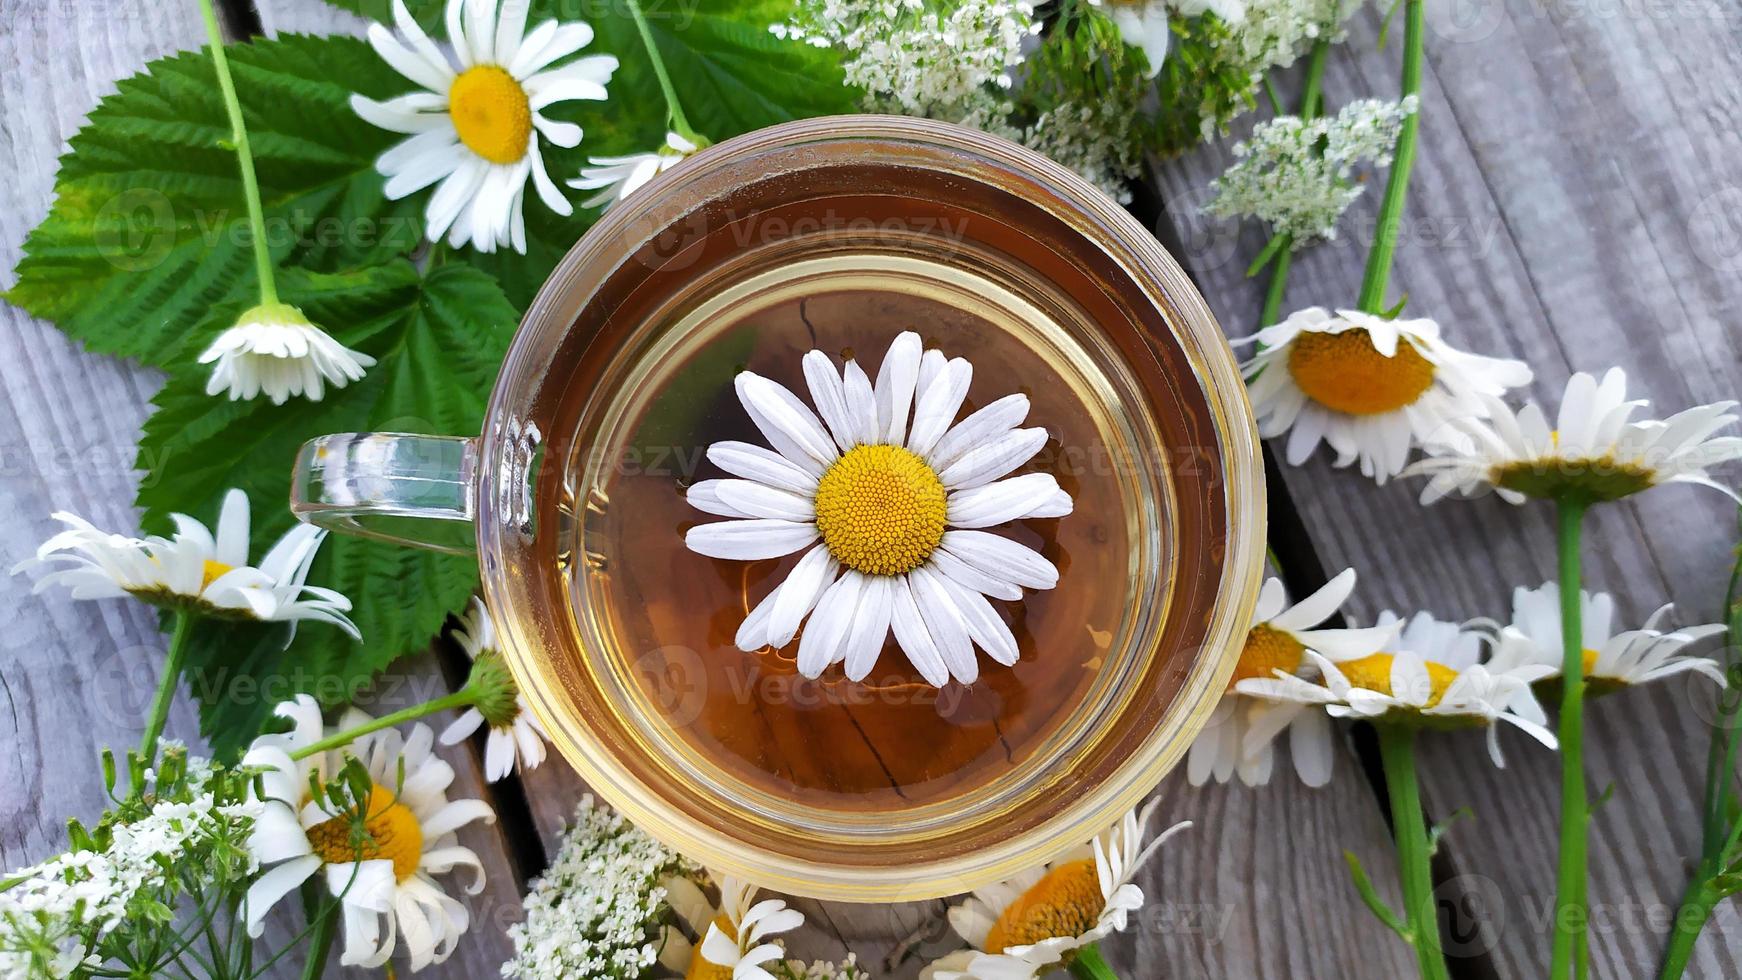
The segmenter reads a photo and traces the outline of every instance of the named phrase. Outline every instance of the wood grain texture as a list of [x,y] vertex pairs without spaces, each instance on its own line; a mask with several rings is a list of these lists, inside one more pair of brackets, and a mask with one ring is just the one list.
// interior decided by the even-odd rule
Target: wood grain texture
[[[1481,0],[1430,14],[1422,139],[1391,292],[1409,294],[1411,314],[1438,318],[1450,342],[1477,352],[1523,358],[1538,372],[1533,394],[1555,403],[1569,372],[1625,365],[1636,391],[1666,414],[1697,403],[1736,397],[1742,350],[1734,324],[1742,299],[1742,174],[1733,120],[1742,61],[1735,10],[1701,6],[1679,15],[1627,6],[1536,9]],[[1592,832],[1592,900],[1606,919],[1593,928],[1593,977],[1639,977],[1654,969],[1696,843],[1707,693],[1677,682],[1595,703],[1587,730],[1593,792],[1613,781],[1617,796],[1597,815]],[[1554,574],[1553,514],[1544,506],[1514,508],[1494,499],[1419,508],[1414,484],[1373,485],[1356,474],[1333,471],[1322,457],[1282,474],[1328,571],[1355,565],[1364,577],[1351,611],[1368,620],[1382,608],[1429,609],[1446,618],[1508,615],[1513,585],[1537,586]],[[1495,772],[1471,738],[1431,739],[1423,752],[1424,797],[1438,816],[1471,804],[1479,817],[1454,829],[1450,844],[1490,932],[1462,952],[1488,953],[1501,976],[1536,976],[1546,969],[1558,798],[1556,757],[1508,736],[1509,769]],[[1673,597],[1694,621],[1715,616],[1735,534],[1734,510],[1715,493],[1666,487],[1595,513],[1586,526],[1586,585],[1617,593],[1626,623]],[[1195,214],[1208,182],[1230,159],[1225,142],[1157,169],[1189,265],[1232,336],[1252,332],[1261,288],[1241,275],[1262,242],[1257,228],[1235,230]],[[1286,308],[1353,303],[1379,197],[1375,186],[1345,219],[1343,238],[1299,255]],[[1348,44],[1334,52],[1324,88],[1331,106],[1362,96],[1396,97],[1397,57],[1373,51],[1381,12],[1357,14]],[[1691,976],[1732,977],[1742,972],[1735,915],[1723,914],[1704,939]]]
[[[106,804],[96,761],[104,746],[123,752],[137,744],[167,646],[152,610],[136,602],[75,602],[59,589],[32,596],[26,577],[8,582],[9,627],[1,637],[0,776],[12,790],[0,797],[0,863],[9,868],[30,864],[66,846],[65,818],[92,819]],[[117,531],[136,527],[134,456],[140,427],[161,377],[128,362],[85,354],[50,325],[0,303],[0,508],[13,517],[0,527],[0,566],[9,568],[59,528],[49,513],[64,508]],[[149,60],[205,41],[197,5],[136,0],[54,0],[0,5],[0,153],[9,177],[0,188],[0,288],[12,285],[22,240],[49,208],[57,159],[92,105]],[[471,828],[461,838],[480,853],[494,886],[473,901],[474,933],[446,966],[423,976],[472,978],[494,975],[508,948],[502,929],[518,916],[518,876],[509,864],[499,829]],[[443,752],[458,772],[451,795],[484,795],[476,752],[463,746]],[[167,734],[198,745],[196,714],[185,690],[170,713]],[[400,666],[399,694],[443,683],[427,657]],[[300,929],[300,914],[287,912],[270,923],[265,943],[281,945]],[[272,976],[300,977],[301,965],[287,960]]]

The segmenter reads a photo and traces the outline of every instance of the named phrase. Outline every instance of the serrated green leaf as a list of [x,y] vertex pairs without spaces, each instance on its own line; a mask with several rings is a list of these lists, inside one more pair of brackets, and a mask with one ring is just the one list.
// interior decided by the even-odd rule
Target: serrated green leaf
[[[250,242],[235,155],[222,145],[230,131],[207,52],[184,52],[153,62],[98,105],[61,160],[53,209],[25,243],[17,284],[6,297],[36,315],[50,320],[91,349],[166,367],[186,360],[210,335],[190,327],[208,323],[210,308],[255,292]],[[277,263],[327,271],[379,263],[415,248],[421,238],[420,203],[386,201],[372,161],[398,137],[363,122],[346,104],[353,91],[382,98],[400,91],[405,82],[357,38],[288,36],[227,47],[252,142],[266,215],[268,243]]]
[[[262,399],[233,402],[205,394],[206,373],[196,366],[181,366],[158,395],[140,447],[140,468],[147,471],[138,498],[147,528],[161,529],[175,510],[211,519],[227,487],[242,487],[254,502],[254,554],[261,554],[293,521],[283,504],[296,449],[308,438],[335,432],[380,430],[465,435],[480,432],[485,404],[518,316],[491,278],[461,262],[442,265],[421,276],[404,259],[381,266],[339,274],[286,269],[280,291],[346,345],[378,358],[366,377],[315,402],[295,398],[281,407]],[[232,664],[215,650],[199,662],[204,674],[190,677],[209,734],[244,725],[244,738],[256,731],[274,701],[304,690],[331,704],[347,700],[364,680],[402,655],[422,650],[451,611],[461,608],[477,582],[475,560],[334,535],[323,546],[308,581],[343,592],[355,605],[352,617],[364,635],[361,644],[326,624],[306,623],[286,650],[264,651],[247,636],[230,639],[238,661]],[[249,700],[213,678],[225,667],[272,687],[272,696]]]

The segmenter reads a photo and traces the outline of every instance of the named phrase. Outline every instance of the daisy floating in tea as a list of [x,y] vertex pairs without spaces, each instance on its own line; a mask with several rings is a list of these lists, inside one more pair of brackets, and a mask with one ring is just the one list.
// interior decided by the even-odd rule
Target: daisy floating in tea
[[692,507],[731,519],[693,527],[685,537],[690,550],[709,557],[748,561],[778,558],[808,549],[781,584],[755,606],[737,631],[735,645],[747,652],[790,644],[808,617],[797,654],[798,671],[811,679],[839,663],[850,681],[862,680],[875,664],[890,630],[915,669],[933,686],[978,679],[976,646],[1005,667],[1018,660],[1018,643],[988,599],[1020,600],[1024,589],[1051,589],[1058,581],[1058,569],[1034,549],[984,529],[1022,519],[1063,517],[1072,511],[1072,499],[1049,473],[1011,474],[1038,454],[1048,437],[1045,428],[1022,428],[1030,403],[1023,394],[1006,395],[956,422],[971,383],[972,364],[923,347],[917,333],[903,332],[890,344],[874,382],[853,359],[838,371],[827,354],[813,349],[802,360],[814,412],[786,387],[745,370],[734,383],[746,412],[773,449],[729,440],[710,445],[706,457],[734,478],[698,482],[687,491]]

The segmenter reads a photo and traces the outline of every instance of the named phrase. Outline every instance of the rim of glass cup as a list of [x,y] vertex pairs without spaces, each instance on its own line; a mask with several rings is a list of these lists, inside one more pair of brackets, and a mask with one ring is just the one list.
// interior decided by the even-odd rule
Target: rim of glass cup
[[[1256,428],[1237,367],[1214,316],[1176,262],[1133,216],[1073,172],[1010,141],[951,124],[896,116],[838,116],[792,121],[721,142],[660,175],[636,192],[636,207],[613,206],[565,256],[528,309],[490,398],[479,456],[476,527],[484,593],[496,616],[503,653],[553,744],[589,787],[648,834],[708,867],[783,892],[842,901],[883,902],[930,899],[972,890],[1048,861],[1087,841],[1149,795],[1180,759],[1217,704],[1233,672],[1256,599],[1264,565],[1264,485]],[[1070,218],[1075,231],[1119,260],[1123,272],[1163,314],[1183,347],[1210,413],[1224,471],[1225,559],[1203,646],[1160,724],[1126,762],[1045,823],[972,853],[918,858],[905,867],[847,868],[762,849],[676,812],[608,751],[585,736],[526,617],[515,613],[530,601],[519,578],[500,558],[531,514],[525,492],[507,492],[528,465],[519,410],[542,377],[543,363],[566,334],[581,300],[574,288],[583,270],[625,263],[671,222],[646,218],[662,208],[679,215],[692,180],[712,168],[772,149],[838,141],[921,143],[963,153],[1043,182],[1054,194],[1047,210]]]

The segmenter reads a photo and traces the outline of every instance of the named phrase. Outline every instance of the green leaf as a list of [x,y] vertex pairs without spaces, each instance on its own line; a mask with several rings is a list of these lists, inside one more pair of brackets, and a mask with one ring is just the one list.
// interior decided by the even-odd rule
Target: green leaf
[[[146,473],[138,497],[147,529],[163,529],[174,510],[212,521],[223,493],[232,486],[247,490],[254,505],[253,555],[258,556],[293,523],[282,503],[296,450],[308,438],[335,432],[378,430],[466,435],[481,432],[485,403],[517,321],[516,311],[488,276],[461,263],[442,264],[421,277],[404,259],[380,266],[338,274],[286,269],[280,291],[343,342],[378,359],[365,378],[342,389],[329,389],[320,403],[296,398],[279,407],[263,399],[233,402],[205,394],[206,370],[183,364],[153,401],[158,409],[146,424],[138,464]],[[308,582],[337,590],[351,599],[362,643],[323,623],[304,623],[288,649],[270,649],[263,637],[244,628],[200,648],[192,690],[201,699],[203,727],[214,738],[251,737],[276,702],[303,691],[329,704],[343,703],[367,678],[403,655],[421,650],[476,587],[475,560],[335,535],[323,545]],[[223,679],[244,677],[258,690],[238,690]]]
[[[180,363],[208,339],[210,308],[256,291],[251,262],[251,241],[234,152],[222,145],[231,135],[208,54],[204,50],[159,59],[100,102],[60,163],[54,206],[27,240],[9,300],[58,326],[93,350],[164,366]],[[420,202],[386,202],[373,160],[399,137],[363,122],[347,105],[353,91],[382,99],[405,90],[407,83],[358,38],[289,36],[227,47],[254,150],[266,215],[268,243],[277,263],[325,271],[380,263],[415,248],[421,239]]]

